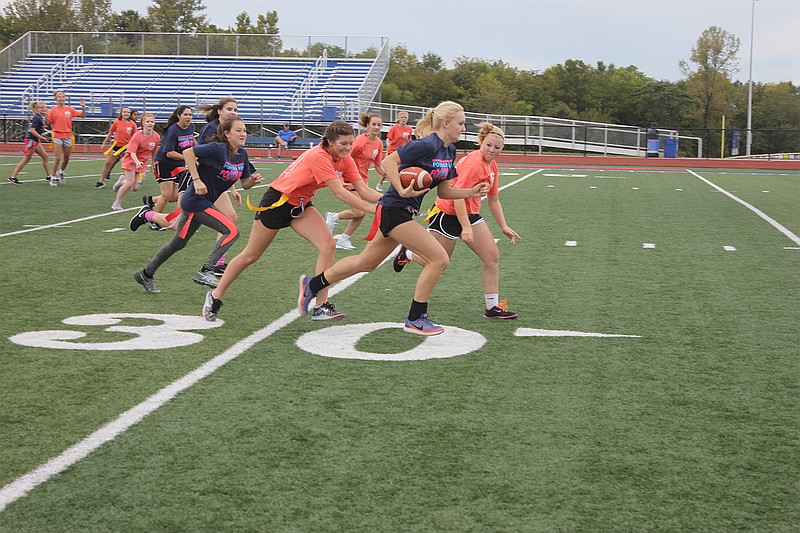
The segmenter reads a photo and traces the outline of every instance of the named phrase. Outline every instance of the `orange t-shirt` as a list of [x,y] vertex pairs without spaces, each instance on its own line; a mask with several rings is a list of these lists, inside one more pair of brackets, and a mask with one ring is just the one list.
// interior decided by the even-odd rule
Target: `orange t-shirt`
[[[489,184],[490,188],[488,195],[494,196],[498,195],[498,167],[496,161],[486,162],[480,150],[476,150],[459,160],[456,166],[457,176],[450,183],[452,187],[461,188],[471,188],[480,183],[485,182]],[[436,205],[444,213],[450,215],[456,215],[454,200],[449,200],[437,198]],[[481,198],[465,198],[467,214],[479,214],[481,206]]]
[[383,156],[383,142],[377,137],[371,142],[365,133],[356,137],[349,155],[354,159],[358,170],[364,182],[368,182],[369,170],[371,164],[377,165],[381,164]]
[[127,145],[130,141],[133,135],[137,130],[136,123],[130,120],[126,121],[118,119],[111,124],[110,131],[117,146],[121,147]]
[[362,179],[354,161],[350,156],[334,161],[332,156],[320,144],[306,151],[296,160],[285,169],[277,179],[270,184],[272,188],[289,196],[288,202],[293,205],[298,205],[309,200],[315,195],[317,190],[325,185],[328,180],[335,179],[341,179],[346,183],[352,183]]
[[81,112],[69,106],[54,106],[48,112],[47,117],[47,121],[50,125],[53,138],[70,138],[72,135],[72,118],[82,116]]
[[157,149],[160,139],[160,135],[153,131],[149,136],[145,136],[141,131],[137,131],[131,138],[128,144],[128,149],[122,159],[121,167],[125,170],[130,170],[137,171],[136,166],[130,154],[134,153],[139,161],[143,163],[142,171],[146,169],[148,159],[154,155]]
[[387,133],[387,139],[390,143],[387,151],[387,155],[392,153],[402,146],[409,142],[413,133],[412,127],[408,125],[401,127],[397,124],[394,124]]

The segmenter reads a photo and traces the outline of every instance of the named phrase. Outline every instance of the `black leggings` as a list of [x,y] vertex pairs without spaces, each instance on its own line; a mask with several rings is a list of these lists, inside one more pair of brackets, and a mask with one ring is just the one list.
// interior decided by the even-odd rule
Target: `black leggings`
[[175,253],[184,248],[188,241],[201,225],[209,227],[223,235],[217,241],[211,253],[208,257],[203,267],[205,271],[213,268],[221,257],[227,252],[239,236],[239,231],[235,224],[221,212],[211,207],[203,211],[190,213],[182,212],[176,227],[176,232],[172,239],[161,247],[145,268],[146,273],[152,277],[158,268]]

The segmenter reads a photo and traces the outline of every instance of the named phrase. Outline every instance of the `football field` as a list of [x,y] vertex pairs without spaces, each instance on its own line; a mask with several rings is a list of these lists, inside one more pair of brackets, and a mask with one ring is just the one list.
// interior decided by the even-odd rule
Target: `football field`
[[[0,532],[82,531],[796,531],[800,509],[800,172],[762,170],[574,168],[501,165],[500,196],[508,223],[523,239],[511,247],[485,208],[483,212],[500,248],[500,294],[520,316],[517,320],[484,320],[480,260],[461,242],[430,300],[430,318],[446,327],[443,335],[423,339],[402,331],[419,268],[412,264],[395,274],[390,263],[332,286],[331,301],[348,315],[344,321],[319,324],[296,312],[297,276],[314,273],[316,250],[290,230],[283,230],[261,259],[232,284],[216,324],[199,317],[206,289],[190,280],[212,248],[214,234],[204,227],[155,274],[161,294],[146,294],[132,277],[173,233],[126,228],[145,194],[158,194],[152,176],[114,212],[112,187],[93,188],[103,161],[75,154],[63,186],[49,187],[35,158],[15,185],[5,181],[18,157],[0,157],[0,264],[4,273],[0,339]],[[239,207],[240,238],[231,251],[241,251],[251,230],[252,212]],[[320,212],[345,209],[325,188],[313,200]],[[270,160],[255,163],[268,184],[287,164]],[[361,251],[370,216],[352,238]],[[248,191],[255,205],[266,188]]]

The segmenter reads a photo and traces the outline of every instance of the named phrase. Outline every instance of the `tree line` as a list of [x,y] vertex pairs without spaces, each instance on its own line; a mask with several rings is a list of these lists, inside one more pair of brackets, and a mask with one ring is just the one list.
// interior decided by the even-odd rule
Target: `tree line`
[[[420,106],[433,106],[443,100],[458,100],[469,111],[494,114],[535,115],[599,122],[646,126],[652,123],[702,136],[702,132],[718,132],[724,115],[729,128],[746,129],[749,84],[731,80],[738,70],[739,38],[713,25],[702,33],[692,48],[688,59],[679,62],[684,78],[675,82],[651,78],[634,66],[618,67],[612,63],[598,62],[592,65],[578,59],[571,59],[540,71],[520,69],[501,61],[467,57],[456,58],[452,69],[433,51],[419,57],[401,44],[390,49],[390,66],[380,92],[383,102]],[[132,9],[114,13],[109,0],[12,0],[0,16],[0,45],[5,46],[28,31],[168,32],[180,27],[182,32],[232,33],[274,35],[274,43],[281,47],[277,11],[268,11],[253,18],[246,12],[239,13],[234,27],[221,28],[207,21],[202,0],[152,0],[144,15]],[[791,82],[753,82],[753,130],[782,130],[787,133],[754,137],[754,151],[800,151],[800,89]],[[370,49],[353,55],[373,56],[378,50]],[[330,58],[345,51],[329,49]],[[295,55],[299,51],[281,50],[282,55]]]

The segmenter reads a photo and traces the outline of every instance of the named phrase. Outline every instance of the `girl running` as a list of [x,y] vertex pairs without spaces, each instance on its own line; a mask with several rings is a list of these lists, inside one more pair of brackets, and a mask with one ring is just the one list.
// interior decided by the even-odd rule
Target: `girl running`
[[[451,259],[458,237],[481,259],[483,264],[482,273],[485,307],[484,318],[517,319],[517,313],[510,311],[506,300],[499,300],[499,252],[490,230],[480,214],[481,202],[480,198],[470,198],[463,200],[450,200],[438,198],[431,216],[428,230],[445,250]],[[504,147],[504,131],[490,123],[481,123],[478,138],[479,149],[472,152],[458,162],[457,167],[458,176],[453,181],[453,187],[469,188],[477,184],[486,183],[489,188],[487,200],[488,206],[501,230],[510,240],[512,246],[520,236],[507,225],[498,194],[498,170],[496,159]],[[424,263],[402,245],[393,262],[394,270],[400,272],[405,265],[412,260]]]
[[[131,109],[126,106],[121,108],[118,118],[111,125],[108,133],[102,142],[101,149],[106,156],[105,162],[101,172],[100,179],[95,185],[95,188],[103,188],[113,169],[123,156],[133,135],[136,133],[137,129],[136,123],[131,119]],[[111,144],[107,150],[105,148],[111,140]]]
[[154,174],[159,185],[161,194],[155,199],[153,208],[158,212],[163,212],[167,204],[177,200],[180,182],[186,169],[183,151],[195,145],[194,132],[192,125],[192,109],[186,105],[181,105],[176,108],[168,119],[165,133],[154,160]]
[[[352,127],[342,120],[333,121],[326,129],[320,145],[306,151],[282,172],[266,191],[260,202],[253,225],[247,245],[229,264],[217,287],[207,293],[202,314],[207,321],[216,321],[226,291],[236,278],[248,267],[257,261],[273,241],[282,228],[290,227],[318,250],[316,271],[320,272],[334,264],[335,244],[322,216],[310,201],[320,187],[327,185],[336,197],[356,209],[374,214],[375,206],[347,191],[343,182],[354,183],[362,179],[352,158],[348,155],[352,147],[355,134]],[[312,320],[334,320],[343,318],[344,314],[335,310],[334,306],[327,301],[327,290],[320,288],[317,303],[312,313]]]
[[140,176],[146,171],[148,159],[154,156],[160,140],[160,135],[154,131],[155,121],[155,115],[151,113],[146,113],[142,116],[141,129],[135,133],[127,144],[127,149],[122,159],[123,181],[116,190],[116,197],[111,207],[114,210],[122,210],[121,202],[129,191],[134,189]]
[[439,197],[452,199],[481,197],[489,191],[486,183],[474,185],[471,189],[452,188],[450,181],[456,174],[454,166],[456,151],[455,144],[465,130],[465,115],[462,107],[457,103],[446,101],[426,113],[417,125],[417,131],[421,138],[402,147],[385,159],[383,164],[391,185],[382,198],[367,240],[371,239],[359,255],[345,257],[323,272],[313,277],[301,276],[299,285],[298,308],[302,316],[307,316],[310,301],[329,285],[358,273],[372,271],[388,256],[398,243],[410,249],[425,261],[416,284],[414,295],[404,329],[408,332],[423,335],[442,334],[443,328],[428,319],[428,301],[439,278],[449,262],[448,254],[432,235],[412,219],[419,214],[422,198],[429,189],[415,191],[412,184],[405,188],[400,185],[399,170],[413,166],[425,168],[433,178],[432,187],[437,187]]
[[[228,97],[220,99],[217,103],[212,105],[208,104],[199,106],[198,110],[204,113],[207,123],[202,129],[197,139],[199,145],[207,143],[217,132],[220,122],[229,120],[237,116],[238,105],[236,100]],[[236,224],[238,223],[238,215],[231,201],[230,197],[226,192],[217,199],[214,205]],[[224,254],[213,269],[214,276],[222,276],[227,266]],[[242,197],[233,185],[229,191],[238,206],[242,205]],[[250,173],[256,173],[255,169],[251,163]]]
[[64,90],[56,90],[53,95],[57,105],[49,109],[47,116],[47,122],[50,126],[52,131],[52,140],[54,147],[54,161],[51,176],[58,180],[51,179],[51,185],[58,182],[65,184],[65,171],[69,162],[73,146],[73,131],[72,122],[75,117],[85,116],[85,98],[79,100],[81,111],[66,105],[66,95]]
[[43,166],[45,170],[45,178],[55,185],[55,181],[51,179],[47,153],[41,143],[47,141],[46,134],[47,136],[44,119],[47,114],[47,105],[43,102],[37,101],[30,104],[30,109],[35,113],[31,121],[29,129],[26,133],[25,140],[25,146],[23,152],[23,157],[18,163],[12,172],[8,180],[13,183],[20,183],[17,177],[19,173],[28,163],[35,152],[41,157]]
[[[182,152],[191,177],[191,182],[181,199],[181,213],[177,225],[176,233],[170,241],[164,245],[143,269],[134,272],[133,277],[149,293],[161,292],[154,286],[153,277],[157,269],[175,253],[185,247],[187,242],[202,224],[222,234],[201,269],[191,279],[197,283],[215,288],[217,280],[211,271],[217,261],[233,244],[240,234],[236,225],[213,205],[220,195],[230,188],[234,182],[241,180],[243,188],[248,189],[262,181],[258,173],[251,175],[248,155],[244,147],[247,136],[245,125],[241,119],[236,118],[221,124],[219,132],[212,142],[194,147],[188,147]],[[133,231],[144,223],[153,221],[153,211],[145,205],[130,222]]]
[[[379,137],[382,126],[382,117],[378,114],[368,114],[360,113],[359,125],[367,132],[356,137],[350,155],[354,160],[365,185],[367,193],[355,191],[350,187],[346,188],[363,198],[368,194],[367,200],[375,202],[380,198],[380,194],[370,190],[368,185],[369,167],[374,164],[376,170],[384,180],[386,174],[381,164],[383,149],[383,144]],[[342,234],[334,236],[337,249],[353,250],[357,248],[350,242],[350,237],[363,221],[364,213],[357,210],[349,209],[338,213],[326,212],[326,223],[332,234],[337,223],[341,220],[349,219],[349,223]]]
[[[387,156],[395,152],[401,146],[405,145],[411,140],[413,133],[412,127],[408,125],[408,113],[404,111],[400,111],[397,116],[397,122],[388,131],[386,139],[386,146]],[[376,191],[383,192],[382,186],[386,178],[383,174],[376,186]]]

